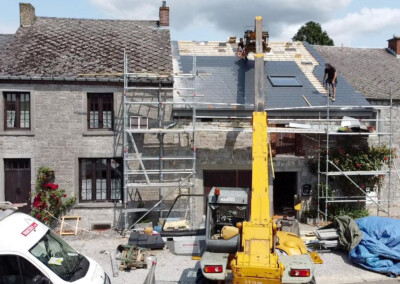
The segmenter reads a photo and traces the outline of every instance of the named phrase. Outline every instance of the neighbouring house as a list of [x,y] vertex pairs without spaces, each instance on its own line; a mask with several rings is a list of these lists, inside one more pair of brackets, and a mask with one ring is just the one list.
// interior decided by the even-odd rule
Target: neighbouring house
[[123,151],[119,127],[122,118],[121,106],[124,78],[124,51],[131,62],[127,72],[147,74],[165,74],[163,78],[129,78],[128,83],[132,86],[172,86],[172,61],[170,44],[169,11],[165,5],[160,8],[160,20],[148,21],[124,20],[103,20],[38,17],[32,5],[20,3],[20,26],[14,35],[0,35],[0,124],[0,199],[18,203],[30,203],[35,184],[38,168],[43,166],[55,169],[56,183],[69,194],[77,197],[74,214],[82,216],[83,226],[92,227],[98,223],[113,224],[117,217],[114,208],[120,209],[123,192]]
[[[343,76],[347,82],[363,95],[372,106],[383,106],[384,108],[376,110],[377,127],[380,132],[392,133],[392,140],[389,135],[368,138],[371,144],[391,144],[397,155],[400,144],[400,134],[398,130],[400,121],[400,57],[400,37],[394,35],[393,38],[389,39],[387,48],[353,48],[347,47],[313,46],[320,55],[322,60],[330,63],[335,66],[339,74]],[[390,192],[386,191],[382,194],[381,199],[391,201],[391,215],[396,216],[400,216],[400,209],[398,205],[400,198],[398,168],[399,163],[397,158],[394,159],[394,165],[390,180],[391,186]],[[388,185],[390,179],[386,178],[385,180]]]

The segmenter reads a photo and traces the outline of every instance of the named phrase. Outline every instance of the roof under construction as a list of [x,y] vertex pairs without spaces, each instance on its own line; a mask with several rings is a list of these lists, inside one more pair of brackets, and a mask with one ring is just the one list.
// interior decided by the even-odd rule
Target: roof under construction
[[[183,74],[192,72],[194,66],[198,77],[195,84],[196,94],[196,101],[200,103],[197,109],[201,112],[219,112],[231,116],[233,110],[235,114],[252,112],[254,101],[254,62],[251,53],[247,60],[238,58],[236,54],[236,44],[208,42],[173,42],[174,73]],[[265,88],[266,104],[269,114],[282,115],[317,115],[322,109],[324,113],[327,105],[327,98],[326,91],[322,84],[322,80],[325,66],[318,56],[314,56],[315,50],[310,46],[297,41],[293,43],[270,43],[271,52],[265,54]],[[356,116],[367,116],[371,113],[368,109],[369,104],[362,94],[355,90],[339,73],[336,101],[329,103],[333,111],[345,113],[356,112],[352,110],[339,110],[344,107],[362,107],[362,111]],[[175,78],[175,87],[178,91],[174,96],[174,102],[188,101],[190,96],[190,90],[178,90],[193,87],[193,82],[185,78]],[[232,107],[223,106],[217,107],[200,104],[206,102],[217,104],[239,104]],[[175,108],[175,116],[190,114],[187,110]]]

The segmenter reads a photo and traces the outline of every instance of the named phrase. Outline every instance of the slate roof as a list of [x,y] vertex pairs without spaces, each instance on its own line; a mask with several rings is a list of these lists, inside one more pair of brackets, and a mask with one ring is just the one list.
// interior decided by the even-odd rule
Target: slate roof
[[32,26],[28,27],[20,27],[0,56],[0,76],[62,77],[73,78],[82,77],[111,78],[106,75],[100,75],[80,76],[79,74],[119,73],[123,72],[123,59],[124,49],[128,54],[130,61],[130,72],[165,73],[172,73],[172,61],[170,43],[170,34],[169,29],[159,29],[157,21],[107,20],[76,19],[64,18],[37,17]]
[[400,60],[390,53],[385,49],[367,48],[334,47],[328,46],[313,46],[320,54],[325,61],[331,63],[342,76],[357,90],[369,99],[389,99],[392,91],[392,99],[400,99]]
[[[235,56],[196,56],[196,66],[199,77],[196,81],[197,102],[250,104],[254,104],[254,61],[241,59]],[[265,85],[266,105],[268,109],[275,108],[304,108],[303,111],[307,112],[312,111],[303,96],[308,100],[313,107],[321,106],[326,108],[327,102],[327,98],[325,94],[320,93],[305,74],[294,61],[265,61]],[[338,106],[370,106],[365,98],[350,85],[346,83],[345,78],[339,77],[339,84],[337,90],[337,97],[336,102],[330,104]],[[295,76],[302,85],[301,87],[273,87],[268,77],[272,75]],[[178,63],[175,68],[179,67],[179,71],[183,73],[191,73],[193,65],[193,56],[183,55],[179,55],[174,51],[174,60]],[[322,82],[324,69],[324,65],[316,65],[313,72],[316,77]],[[191,83],[183,80],[175,80],[175,87],[191,86]],[[183,90],[180,94],[182,100],[188,100],[187,95],[183,95]],[[177,48],[175,44],[173,49]]]
[[7,44],[11,39],[13,35],[11,34],[0,34],[0,52],[4,49]]

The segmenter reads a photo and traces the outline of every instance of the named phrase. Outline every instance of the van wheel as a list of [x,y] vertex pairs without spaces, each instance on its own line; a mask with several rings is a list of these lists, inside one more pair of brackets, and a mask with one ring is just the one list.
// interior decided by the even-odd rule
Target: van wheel
[[199,284],[210,284],[217,283],[217,281],[207,280],[209,279],[205,278],[203,274],[201,269],[198,269],[197,271],[196,278],[196,282],[194,283]]

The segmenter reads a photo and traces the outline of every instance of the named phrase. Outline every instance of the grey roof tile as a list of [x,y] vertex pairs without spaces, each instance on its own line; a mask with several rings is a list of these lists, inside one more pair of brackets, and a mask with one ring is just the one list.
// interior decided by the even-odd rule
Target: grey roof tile
[[0,34],[0,53],[3,50],[12,38],[13,35],[11,34]]
[[[31,27],[20,27],[0,56],[0,75],[9,76],[56,77],[64,77],[77,78],[80,74],[119,73],[123,72],[123,59],[124,49],[128,54],[130,61],[130,72],[172,73],[172,61],[170,39],[170,33],[168,29],[159,29],[157,21],[105,20],[98,20],[38,17]],[[109,78],[111,76],[98,75],[84,77]]]
[[322,55],[323,60],[330,63],[335,67],[339,74],[343,76],[355,89],[369,99],[389,99],[392,92],[392,99],[400,99],[400,58],[395,57],[385,49],[369,48],[329,47],[331,46],[312,46],[318,53]]
[[[212,56],[196,56],[196,64],[198,73],[203,73],[202,79],[196,81],[196,92],[204,96],[197,99],[204,102],[214,102],[254,104],[254,61],[249,60],[247,61],[233,57],[226,56],[222,57]],[[265,82],[266,104],[268,108],[307,107],[308,105],[302,96],[305,96],[312,106],[325,106],[327,103],[327,98],[318,92],[295,62],[287,61],[267,61],[265,64]],[[369,105],[362,95],[352,87],[341,77],[339,77],[339,84],[337,88],[337,99],[335,104],[340,105]],[[296,76],[303,86],[301,87],[273,87],[268,79],[268,75],[275,75]],[[193,56],[179,56],[181,71],[185,73],[191,73],[193,65]],[[315,75],[322,80],[324,69],[322,66],[316,66],[315,71]]]

